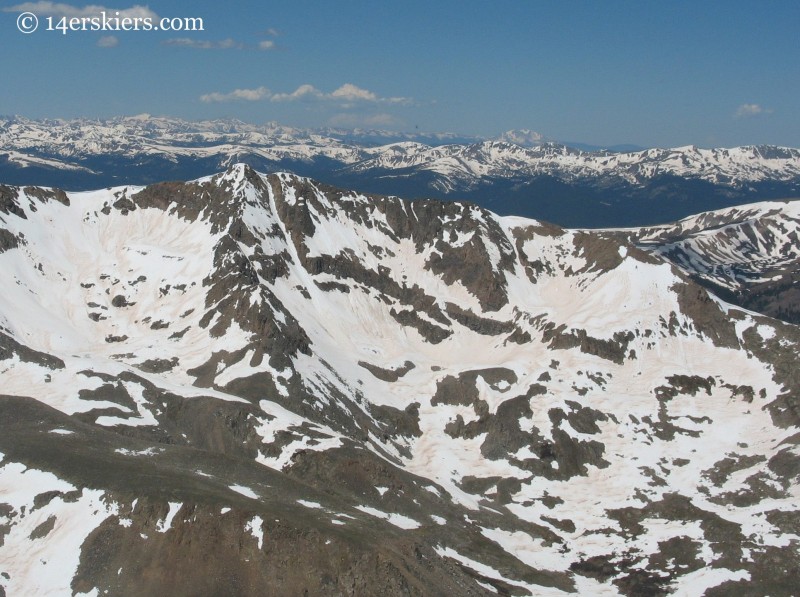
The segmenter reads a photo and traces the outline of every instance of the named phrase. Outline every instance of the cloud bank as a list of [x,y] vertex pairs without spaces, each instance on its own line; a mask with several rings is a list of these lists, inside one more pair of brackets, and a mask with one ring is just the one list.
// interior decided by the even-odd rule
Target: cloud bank
[[287,93],[271,93],[265,86],[254,89],[237,89],[228,93],[214,92],[202,95],[199,99],[206,103],[216,103],[241,100],[254,101],[268,100],[274,102],[312,101],[337,103],[345,107],[363,103],[409,105],[414,101],[410,98],[402,97],[380,97],[374,92],[357,86],[351,83],[346,83],[329,93],[325,93],[309,83],[301,85],[294,91]]

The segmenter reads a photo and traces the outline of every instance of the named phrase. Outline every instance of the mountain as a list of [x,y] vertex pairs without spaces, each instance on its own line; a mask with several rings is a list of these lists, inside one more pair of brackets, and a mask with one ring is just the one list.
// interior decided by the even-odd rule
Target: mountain
[[790,202],[766,202],[710,212],[687,218],[675,224],[626,232],[624,236],[639,246],[668,260],[694,279],[728,301],[749,309],[796,324],[800,322],[800,201]]
[[515,215],[547,220],[569,227],[615,227],[663,224],[698,213],[756,201],[800,196],[800,150],[770,146],[752,146],[727,149],[701,149],[693,146],[623,152],[608,150],[584,151],[553,142],[530,130],[510,131],[493,141],[450,135],[402,134],[377,131],[303,130],[270,123],[260,127],[233,120],[191,122],[143,115],[102,120],[31,120],[19,117],[0,119],[0,180],[16,184],[39,184],[81,190],[126,184],[147,184],[169,179],[186,180],[242,162],[264,172],[286,171],[365,193],[380,193],[406,197],[469,200],[502,215]]
[[514,144],[523,147],[537,147],[547,141],[551,141],[538,132],[527,129],[521,129],[517,130],[511,130],[502,134],[495,139],[497,141]]
[[602,146],[578,142],[565,141],[564,144],[575,149],[578,149],[586,152],[605,151],[624,153],[640,152],[646,150],[647,148],[633,144],[620,144],[608,146]]
[[[342,190],[288,173],[259,174],[242,163],[191,182],[66,193],[52,188],[1,186],[0,198],[0,594],[521,595],[792,594],[800,564],[798,327],[721,301],[670,260],[679,235],[689,235],[694,224],[631,233],[570,230],[528,219],[499,216],[470,203],[405,200]],[[748,214],[767,209],[793,239],[796,212],[783,205],[699,217],[698,227],[744,226]]]

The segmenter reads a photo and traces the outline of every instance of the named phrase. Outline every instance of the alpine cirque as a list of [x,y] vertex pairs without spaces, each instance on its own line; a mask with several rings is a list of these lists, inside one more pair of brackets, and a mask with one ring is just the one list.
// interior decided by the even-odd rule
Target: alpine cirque
[[[797,355],[798,203],[776,202],[720,210],[657,227],[598,230],[565,229],[533,219],[502,217],[471,203],[400,199],[342,190],[287,172],[262,174],[240,162],[197,180],[75,192],[32,186],[0,186],[0,595],[492,595],[790,595],[797,590],[800,532],[800,381]],[[280,142],[255,150],[259,130],[226,130],[217,122],[206,136],[178,122],[125,119],[100,123],[40,123],[5,120],[2,133],[18,140],[2,170],[10,180],[13,165],[108,181],[114,160],[158,162],[163,169],[218,166],[244,158],[264,164],[334,164],[336,177],[430,171],[430,188],[467,190],[488,176],[503,180],[509,171],[645,189],[658,173],[732,192],[772,181],[798,181],[798,151],[775,148],[582,153],[552,144],[526,148],[498,141],[433,147],[411,140],[369,148],[317,136],[275,131]],[[106,151],[104,130],[121,137],[117,152]]]

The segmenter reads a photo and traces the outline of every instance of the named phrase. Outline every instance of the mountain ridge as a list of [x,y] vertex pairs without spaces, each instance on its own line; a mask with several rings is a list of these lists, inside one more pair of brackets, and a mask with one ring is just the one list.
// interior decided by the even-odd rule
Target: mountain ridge
[[[750,146],[728,149],[700,149],[693,146],[622,153],[609,151],[586,152],[549,141],[530,131],[509,132],[498,140],[461,139],[450,136],[395,135],[391,142],[379,132],[346,133],[330,129],[314,131],[281,126],[274,122],[260,127],[235,121],[183,121],[174,119],[129,117],[106,120],[37,121],[19,118],[0,121],[0,179],[16,183],[66,187],[81,190],[128,183],[145,184],[171,179],[188,180],[242,161],[262,171],[287,171],[358,191],[409,197],[470,200],[503,215],[518,215],[553,221],[569,227],[602,227],[666,223],[694,213],[771,198],[800,196],[800,150],[769,146]],[[507,140],[521,141],[524,147]]]
[[476,205],[368,196],[286,173],[261,174],[241,163],[195,181],[74,193],[31,187],[0,187],[0,374],[4,383],[0,407],[0,534],[1,587],[10,594],[47,591],[112,592],[214,590],[251,594],[422,595],[728,593],[732,591],[787,593],[793,589],[797,559],[798,404],[797,327],[720,301],[656,249],[657,232],[629,238],[493,214]]

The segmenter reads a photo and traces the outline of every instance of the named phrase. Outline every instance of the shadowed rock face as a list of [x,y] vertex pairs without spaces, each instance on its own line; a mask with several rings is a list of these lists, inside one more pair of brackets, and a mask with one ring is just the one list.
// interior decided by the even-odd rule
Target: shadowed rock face
[[[348,192],[288,174],[263,175],[239,164],[224,173],[190,182],[85,194],[0,186],[0,595],[60,593],[261,595],[718,594],[788,594],[796,576],[800,421],[797,327],[720,302],[708,280],[745,282],[725,268],[699,270],[698,259],[719,260],[721,253],[702,253],[699,232],[741,225],[741,213],[676,224],[676,229],[604,232],[573,231],[542,223],[498,216],[470,204],[413,201]],[[745,233],[724,237],[790,255],[791,215],[752,207]],[[754,259],[754,248],[734,254]]]

